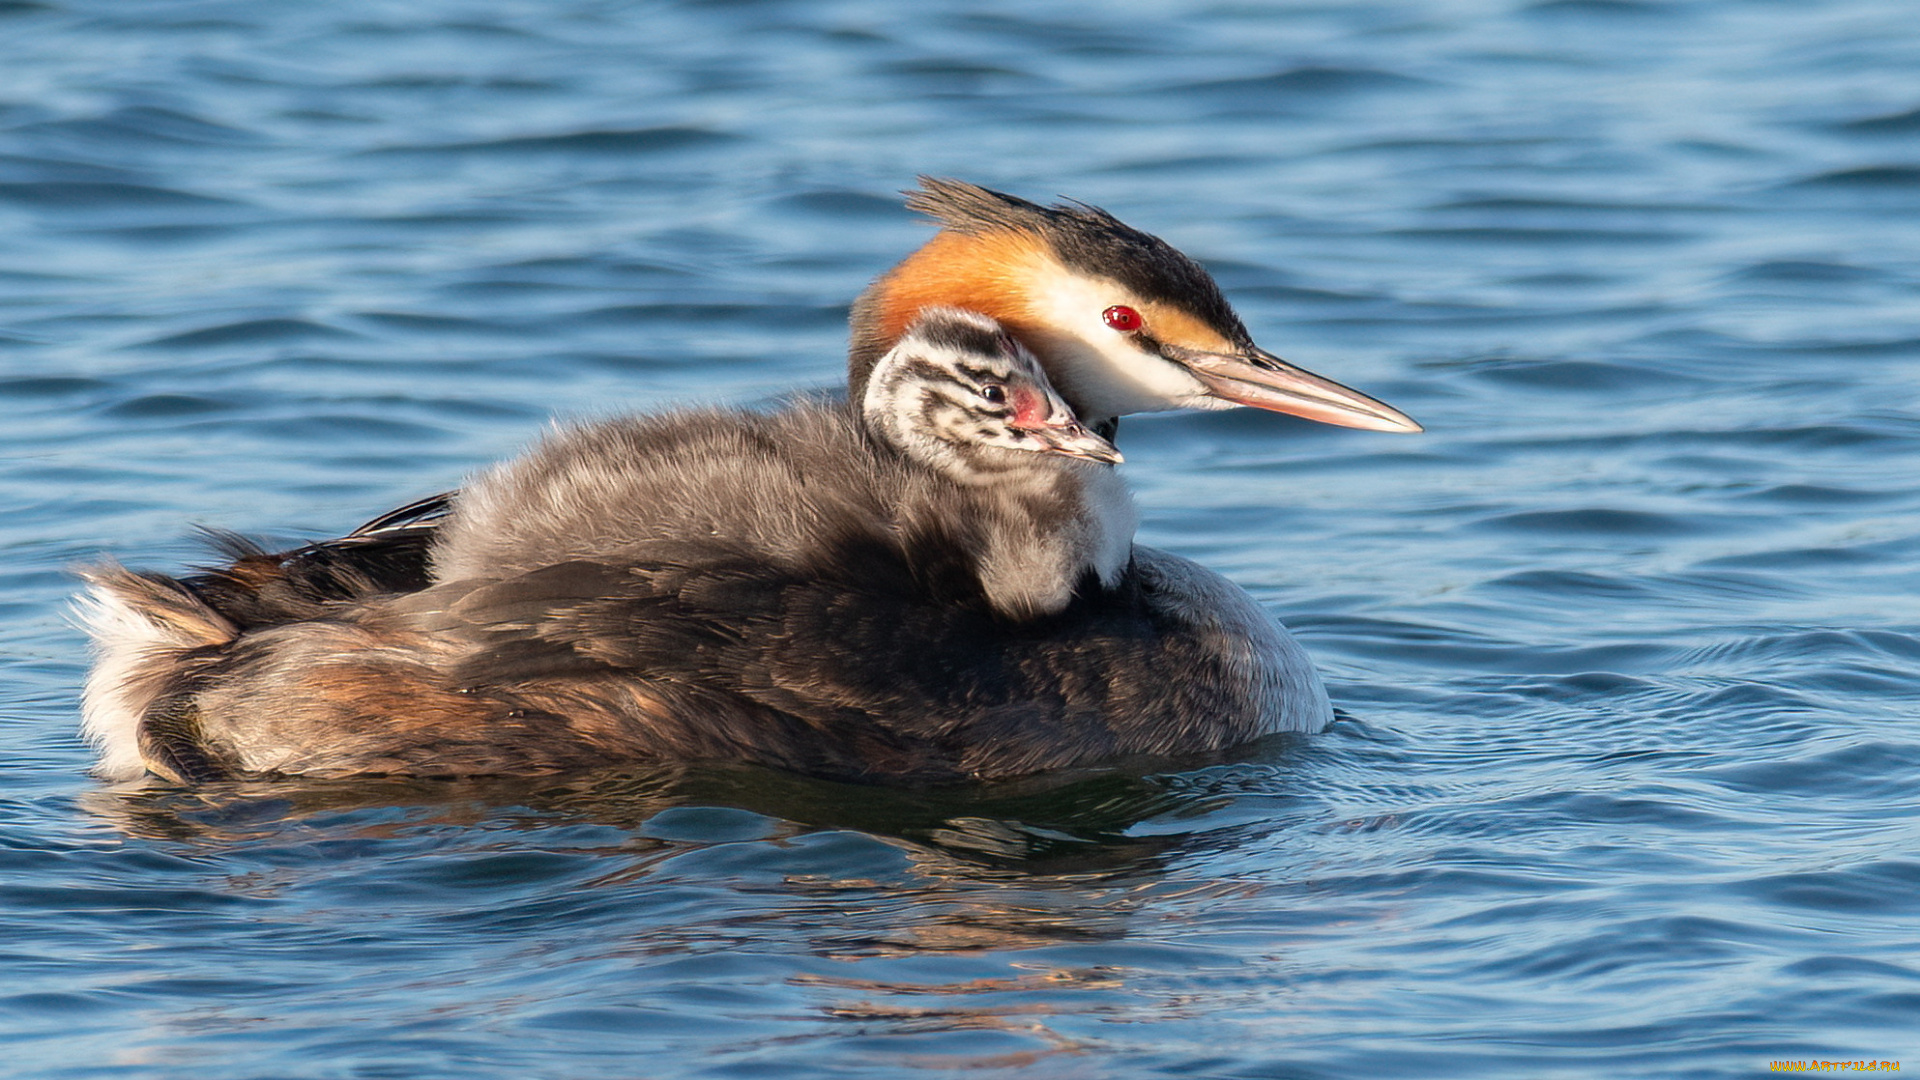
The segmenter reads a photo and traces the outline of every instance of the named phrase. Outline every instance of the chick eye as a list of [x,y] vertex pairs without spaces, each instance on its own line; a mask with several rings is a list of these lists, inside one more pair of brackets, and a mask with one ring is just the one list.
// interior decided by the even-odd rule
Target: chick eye
[[1130,333],[1142,328],[1143,320],[1138,311],[1131,307],[1123,305],[1116,305],[1108,308],[1103,312],[1103,318],[1107,326],[1116,331]]
[[988,404],[1003,405],[1008,401],[1006,388],[1002,385],[997,383],[985,383],[979,389],[979,394]]

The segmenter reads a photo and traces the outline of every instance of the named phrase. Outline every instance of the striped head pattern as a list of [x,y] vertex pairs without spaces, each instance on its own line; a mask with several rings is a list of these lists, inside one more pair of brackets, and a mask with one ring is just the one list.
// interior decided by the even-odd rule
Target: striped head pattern
[[874,434],[909,458],[931,466],[963,483],[994,483],[1011,471],[1031,469],[1042,463],[1030,454],[1054,455],[1108,465],[1122,461],[1113,445],[1085,427],[1048,381],[1038,361],[998,323],[985,315],[954,308],[934,307],[923,310],[896,343],[876,364],[861,400],[863,418]]

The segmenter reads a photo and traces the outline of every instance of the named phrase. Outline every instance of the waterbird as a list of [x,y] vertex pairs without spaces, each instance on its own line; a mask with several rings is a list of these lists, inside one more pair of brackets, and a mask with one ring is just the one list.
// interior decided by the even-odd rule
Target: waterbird
[[[885,619],[849,615],[843,603],[860,588],[749,552],[664,550],[610,578],[560,554],[520,575],[518,591],[432,573],[438,541],[460,499],[450,493],[403,507],[344,537],[274,554],[229,539],[230,566],[180,580],[113,570],[93,574],[90,621],[101,657],[88,684],[87,731],[102,750],[99,773],[123,777],[149,770],[181,780],[221,774],[222,764],[192,759],[206,735],[172,686],[220,686],[219,669],[194,650],[246,652],[229,645],[280,627],[324,640],[343,611],[367,607],[418,628],[517,596],[519,622],[495,621],[485,633],[545,641],[577,613],[626,603],[624,629],[656,665],[618,692],[628,713],[661,717],[642,746],[607,735],[586,718],[607,702],[532,698],[475,726],[462,703],[483,671],[395,674],[389,693],[358,699],[356,709],[452,719],[445,746],[400,760],[365,760],[346,771],[429,774],[536,771],[644,756],[731,758],[856,779],[997,777],[1135,754],[1217,750],[1275,731],[1317,731],[1332,719],[1326,691],[1300,645],[1242,590],[1192,562],[1136,544],[1118,578],[1073,593],[1064,607],[1023,623],[956,601],[950,589],[886,590]],[[1363,394],[1288,364],[1256,346],[1209,274],[1170,245],[1084,203],[1043,206],[961,181],[925,179],[908,203],[943,226],[930,241],[868,287],[852,308],[848,409],[864,413],[874,373],[928,308],[959,308],[989,316],[1035,356],[1066,402],[1106,434],[1124,413],[1247,405],[1375,431],[1419,431],[1411,418]],[[778,648],[802,629],[840,642],[831,676]],[[514,748],[516,731],[538,717],[547,737],[532,757]],[[299,672],[263,663],[252,686]],[[448,642],[480,633],[471,622],[444,630]]]

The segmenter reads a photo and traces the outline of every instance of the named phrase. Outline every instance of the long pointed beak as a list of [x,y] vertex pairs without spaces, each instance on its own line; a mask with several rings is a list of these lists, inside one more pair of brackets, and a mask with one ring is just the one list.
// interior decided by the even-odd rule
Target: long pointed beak
[[1164,345],[1164,353],[1187,368],[1218,398],[1238,404],[1285,413],[1334,425],[1385,432],[1416,433],[1424,430],[1421,425],[1400,411],[1362,393],[1288,363],[1256,347],[1243,355],[1213,353]]
[[1077,420],[1066,417],[1055,417],[1041,423],[1019,428],[1035,438],[1040,445],[1033,447],[1036,451],[1055,454],[1110,465],[1122,463],[1124,459],[1116,447],[1108,440],[1096,434]]

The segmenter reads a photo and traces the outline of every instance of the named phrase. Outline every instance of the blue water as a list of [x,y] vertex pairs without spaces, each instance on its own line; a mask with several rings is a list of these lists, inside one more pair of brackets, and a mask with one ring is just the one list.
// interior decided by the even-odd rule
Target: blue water
[[[1378,0],[1370,3],[894,4],[879,0],[162,2],[7,0],[0,15],[0,1055],[23,1078],[1037,1077],[1742,1076],[1788,1059],[1920,1061],[1920,20],[1907,0]],[[762,396],[839,379],[846,303],[926,234],[894,194],[922,171],[1101,204],[1206,261],[1266,347],[1401,406],[1431,427],[1419,438],[1347,432],[1249,412],[1129,420],[1124,441],[1150,541],[1239,580],[1306,640],[1348,720],[1215,768],[944,792],[861,790],[725,769],[621,773],[524,783],[269,785],[120,791],[90,779],[75,723],[85,644],[64,616],[72,564],[106,554],[160,568],[192,562],[200,523],[285,539],[331,535],[524,446],[551,416]]]

